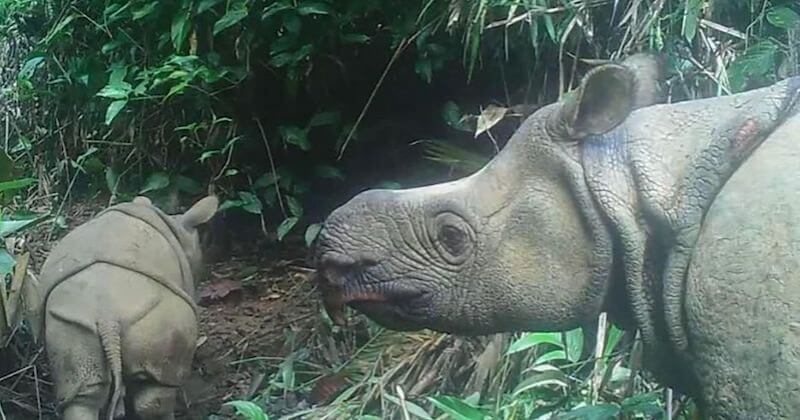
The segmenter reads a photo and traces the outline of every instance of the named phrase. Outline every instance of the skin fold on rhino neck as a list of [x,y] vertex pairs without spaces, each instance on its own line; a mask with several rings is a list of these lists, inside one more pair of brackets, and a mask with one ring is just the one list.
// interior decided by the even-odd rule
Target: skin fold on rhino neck
[[667,105],[658,105],[633,112],[622,125],[603,135],[588,138],[583,142],[582,160],[586,173],[586,182],[609,221],[617,243],[616,257],[623,267],[624,293],[616,293],[608,306],[618,323],[632,325],[640,330],[651,368],[667,383],[682,383],[682,388],[692,390],[691,375],[673,367],[670,361],[683,360],[687,345],[682,297],[685,293],[684,279],[704,215],[727,180],[744,160],[787,118],[795,115],[800,79],[795,78],[764,88],[741,94],[734,98],[721,97]]

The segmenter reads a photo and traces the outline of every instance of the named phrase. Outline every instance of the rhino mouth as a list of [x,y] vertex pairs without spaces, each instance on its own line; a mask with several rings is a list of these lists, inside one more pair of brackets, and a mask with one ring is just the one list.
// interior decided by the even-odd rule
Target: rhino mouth
[[343,307],[348,306],[365,315],[382,325],[395,330],[409,330],[418,329],[430,296],[428,292],[413,285],[410,281],[399,279],[377,281],[367,281],[368,277],[363,267],[349,267],[345,272],[339,267],[333,269],[328,265],[323,265],[315,272],[315,280],[322,295],[323,306],[331,320],[338,325],[347,325]]

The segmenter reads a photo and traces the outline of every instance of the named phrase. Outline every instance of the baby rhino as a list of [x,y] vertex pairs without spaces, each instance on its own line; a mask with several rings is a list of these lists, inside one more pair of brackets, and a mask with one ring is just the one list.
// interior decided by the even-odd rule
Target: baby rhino
[[64,237],[45,261],[40,278],[41,304],[44,311],[39,327],[43,334],[60,407],[66,420],[96,420],[103,412],[109,420],[124,416],[127,408],[143,419],[173,419],[177,389],[189,374],[197,340],[197,311],[194,298],[194,283],[201,270],[202,262],[198,227],[211,219],[218,209],[218,198],[210,196],[199,201],[184,214],[171,216],[165,214],[144,197],[108,208]]

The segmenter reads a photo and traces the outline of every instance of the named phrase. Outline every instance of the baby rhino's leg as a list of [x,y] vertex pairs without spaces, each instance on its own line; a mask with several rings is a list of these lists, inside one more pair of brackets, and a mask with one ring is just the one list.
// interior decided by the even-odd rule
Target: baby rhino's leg
[[177,390],[184,382],[190,373],[197,340],[197,321],[193,310],[185,301],[167,291],[163,294],[160,302],[149,312],[129,328],[123,340],[123,346],[126,356],[126,375],[138,379],[129,387],[132,404],[138,416],[148,419],[173,419],[176,402]]
[[132,394],[132,401],[135,413],[142,419],[165,420],[172,420],[176,417],[174,415],[177,393],[177,387],[163,386],[153,383],[141,383]]
[[84,327],[47,313],[45,338],[48,357],[53,375],[57,397],[65,420],[97,420],[109,397],[111,383],[110,375],[105,366],[104,354],[95,334]]

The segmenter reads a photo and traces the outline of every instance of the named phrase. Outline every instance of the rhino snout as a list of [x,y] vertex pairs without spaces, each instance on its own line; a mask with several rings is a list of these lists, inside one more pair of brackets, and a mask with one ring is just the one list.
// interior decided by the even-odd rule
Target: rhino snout
[[322,234],[315,250],[316,272],[315,278],[326,311],[333,322],[340,325],[345,325],[344,307],[349,306],[385,325],[398,330],[409,330],[419,322],[413,322],[419,312],[428,306],[424,300],[428,292],[420,284],[392,274],[391,270],[387,268],[384,260],[374,253],[366,251],[353,251],[348,254],[338,250],[331,250]]

